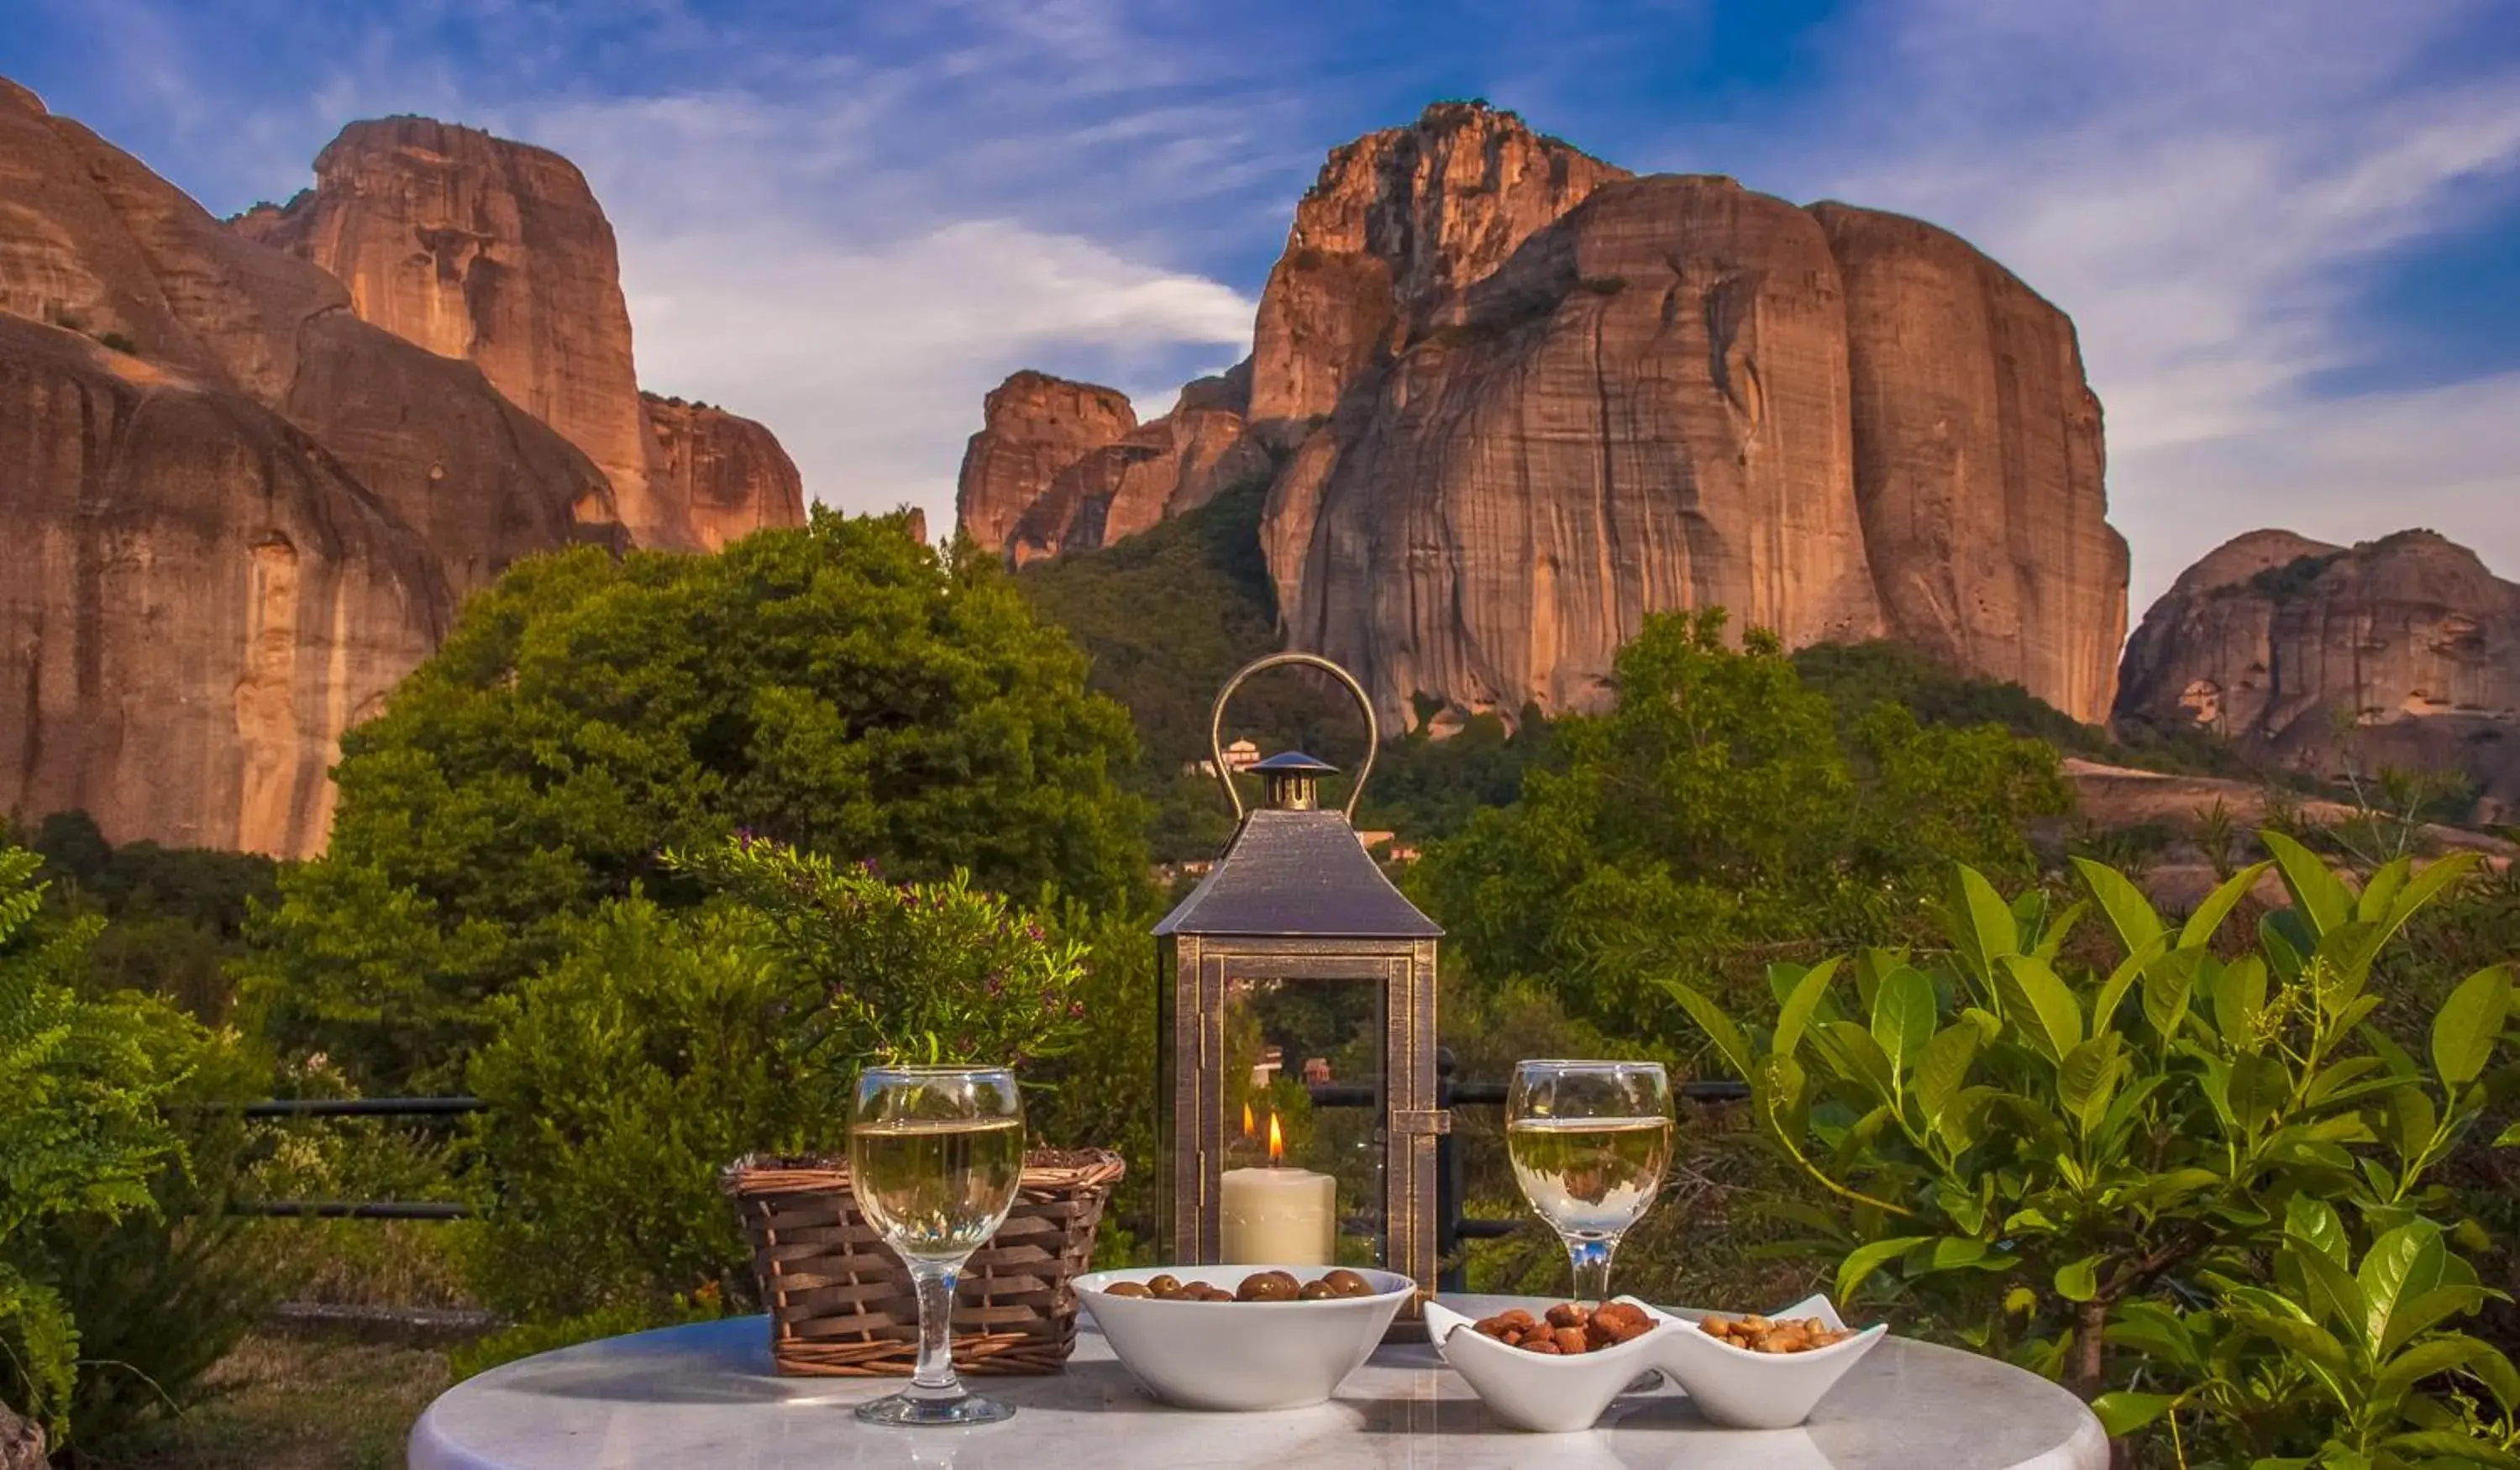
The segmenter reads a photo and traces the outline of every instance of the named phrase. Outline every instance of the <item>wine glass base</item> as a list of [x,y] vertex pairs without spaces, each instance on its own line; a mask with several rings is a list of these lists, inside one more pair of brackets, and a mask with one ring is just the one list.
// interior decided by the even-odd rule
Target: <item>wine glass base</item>
[[861,1422],[879,1425],[920,1427],[979,1425],[1000,1422],[1014,1416],[1014,1406],[970,1394],[949,1399],[922,1399],[903,1394],[891,1396],[859,1405],[853,1415]]

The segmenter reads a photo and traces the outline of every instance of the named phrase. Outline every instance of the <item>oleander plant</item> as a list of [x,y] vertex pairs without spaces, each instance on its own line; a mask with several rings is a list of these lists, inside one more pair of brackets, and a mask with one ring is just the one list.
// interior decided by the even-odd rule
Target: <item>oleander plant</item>
[[[1835,1258],[1839,1298],[1871,1297],[1912,1324],[2043,1370],[2086,1396],[2138,1463],[2359,1466],[2520,1465],[2520,1373],[2462,1323],[2495,1297],[2465,1255],[2488,1243],[2443,1179],[2445,1163],[2520,1086],[2507,1052],[2514,974],[2507,962],[2478,970],[2451,988],[2412,1047],[2381,1031],[2375,967],[2417,911],[2467,877],[2473,858],[2389,862],[2355,886],[2298,842],[2268,831],[2270,861],[2235,872],[2181,923],[2168,922],[2122,872],[2078,859],[2081,900],[2060,906],[2037,889],[2008,902],[1975,869],[1958,868],[1938,913],[1949,951],[1931,958],[1885,950],[1771,971],[1775,1011],[1753,1025],[1680,979],[1667,987],[1751,1089],[1760,1136],[1815,1187],[1777,1208]],[[2271,869],[2290,898],[2249,926],[2233,919]]]

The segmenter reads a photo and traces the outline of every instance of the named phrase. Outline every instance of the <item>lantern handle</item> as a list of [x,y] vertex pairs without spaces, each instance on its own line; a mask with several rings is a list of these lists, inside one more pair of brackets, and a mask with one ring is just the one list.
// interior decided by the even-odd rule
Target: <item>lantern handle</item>
[[1211,711],[1211,752],[1213,767],[1232,803],[1238,824],[1247,812],[1223,754],[1222,724],[1228,700],[1238,688],[1251,675],[1279,666],[1301,665],[1319,668],[1333,676],[1353,696],[1365,718],[1367,736],[1366,752],[1343,813],[1352,826],[1356,808],[1372,769],[1378,744],[1378,725],[1371,700],[1357,679],[1340,665],[1313,652],[1289,650],[1267,655],[1248,663],[1231,677],[1218,694]]

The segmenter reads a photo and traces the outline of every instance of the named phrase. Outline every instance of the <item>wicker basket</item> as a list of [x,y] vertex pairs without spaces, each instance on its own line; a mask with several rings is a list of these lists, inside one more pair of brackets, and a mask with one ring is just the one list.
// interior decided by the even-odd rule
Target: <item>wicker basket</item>
[[[909,1376],[916,1367],[918,1302],[909,1272],[854,1205],[844,1162],[745,1159],[726,1170],[722,1183],[737,1204],[750,1240],[760,1291],[771,1317],[774,1361],[784,1375]],[[1101,1217],[1125,1164],[1105,1150],[1028,1152],[1015,1202],[999,1231],[968,1260],[959,1276],[953,1319],[953,1357],[958,1372],[977,1374],[1037,1374],[1060,1371],[1073,1346],[1077,1306],[1070,1279],[1088,1269]]]

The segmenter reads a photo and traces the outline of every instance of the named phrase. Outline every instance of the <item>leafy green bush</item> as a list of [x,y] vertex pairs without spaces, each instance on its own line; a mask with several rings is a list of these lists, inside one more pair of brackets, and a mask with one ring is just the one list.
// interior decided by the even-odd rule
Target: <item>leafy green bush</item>
[[149,1181],[155,1208],[109,1220],[89,1215],[52,1222],[31,1241],[39,1271],[68,1306],[79,1326],[79,1371],[70,1402],[71,1447],[83,1451],[118,1448],[142,1425],[180,1413],[210,1395],[209,1372],[305,1273],[302,1262],[263,1222],[231,1212],[234,1199],[263,1192],[253,1174],[260,1140],[239,1104],[269,1090],[269,1068],[231,1032],[205,1032],[164,1007],[151,1007],[151,1047],[175,1082],[165,1097],[165,1112],[183,1153],[162,1163]]
[[891,883],[872,862],[844,865],[744,833],[712,848],[664,855],[668,868],[699,877],[760,919],[764,945],[782,962],[794,1002],[785,1017],[797,1075],[815,1087],[820,1105],[844,1112],[857,1070],[864,1062],[1022,1065],[1064,1049],[1075,1037],[1085,1004],[1073,993],[1081,973],[1081,947],[1053,939],[1036,916],[1012,909],[999,896],[974,890],[965,872],[935,883]]
[[[2444,1454],[2490,1463],[2513,1443],[2520,1380],[2498,1350],[2443,1325],[2483,1306],[2488,1294],[2431,1215],[2455,1203],[2435,1174],[2518,1073],[2492,1067],[2512,1007],[2509,968],[2489,966],[2460,981],[2430,1019],[2427,1065],[2366,1024],[2382,1002],[2368,985],[2375,958],[2417,911],[2462,876],[2466,861],[2383,867],[2356,893],[2307,849],[2272,830],[2263,835],[2293,902],[2265,915],[2253,942],[2216,949],[2223,925],[2271,864],[2242,869],[2175,928],[2117,871],[2078,862],[2091,901],[2052,914],[2037,891],[2009,904],[1975,870],[1960,867],[1941,912],[1951,953],[1922,966],[1895,950],[1773,968],[1774,1022],[1745,1028],[1702,991],[1674,981],[1669,988],[1752,1088],[1765,1137],[1821,1190],[1817,1202],[1783,1207],[1837,1251],[1840,1296],[1873,1286],[1942,1329],[2062,1377],[2096,1403],[2113,1433],[2185,1415],[2188,1436],[2244,1457],[2308,1455],[2340,1465],[2420,1464]],[[2068,935],[2092,907],[2107,919],[2118,957],[2104,969],[2072,963]],[[2491,1414],[2444,1388],[2454,1376],[2491,1394]]]
[[68,1428],[80,1348],[79,1328],[46,1262],[43,1232],[77,1221],[112,1222],[154,1210],[150,1186],[163,1169],[182,1166],[182,1147],[158,1111],[178,1079],[158,1044],[161,1023],[182,1021],[149,1002],[86,1001],[77,993],[95,924],[84,921],[48,934],[37,926],[43,888],[34,878],[42,860],[22,848],[0,846],[0,1400],[51,1430],[57,1442]]
[[1527,975],[1553,989],[1569,1014],[1673,1052],[1695,1041],[1654,975],[1717,971],[1727,991],[1754,984],[1762,958],[1889,938],[1911,924],[1922,874],[1951,860],[1969,861],[2020,881],[2038,870],[2023,828],[2068,804],[2050,748],[1996,729],[1922,728],[1905,708],[1880,704],[1844,728],[1826,696],[1806,687],[1774,639],[1753,631],[1738,652],[1725,646],[1721,610],[1651,618],[1616,659],[1617,701],[1607,714],[1554,722],[1555,762],[1529,769],[1514,806],[1478,812],[1459,836],[1429,847],[1410,885],[1483,983]]
[[727,1302],[753,1300],[747,1249],[716,1176],[727,1163],[754,1150],[799,1152],[836,1142],[843,1116],[814,1106],[795,1073],[787,1017],[791,996],[753,917],[726,907],[675,913],[634,894],[573,923],[567,955],[491,1004],[497,1036],[472,1059],[470,1085],[488,1107],[470,1122],[475,1197],[484,1216],[464,1237],[468,1270],[483,1303],[512,1315],[549,1321],[603,1312],[666,1312],[675,1298],[705,1292]]
[[1000,571],[975,559],[947,565],[893,519],[849,519],[819,511],[808,528],[758,533],[712,557],[637,553],[619,559],[592,547],[525,560],[470,602],[448,642],[399,688],[385,714],[346,735],[329,852],[283,874],[280,901],[253,923],[247,985],[284,1051],[326,1050],[364,1089],[444,1089],[487,1031],[485,1001],[560,956],[574,920],[638,887],[668,908],[698,902],[698,886],[660,868],[657,848],[714,842],[739,825],[818,850],[876,858],[904,877],[940,877],[960,868],[993,890],[1118,903],[1147,881],[1137,805],[1112,783],[1135,755],[1125,711],[1084,688],[1085,662],[1058,630],[1039,624]]
[[[718,1171],[745,1153],[814,1153],[839,1145],[847,1113],[827,1099],[833,1068],[799,1018],[815,995],[783,955],[767,918],[731,901],[675,913],[634,895],[575,923],[567,956],[493,1003],[498,1035],[472,1062],[471,1083],[489,1107],[470,1122],[474,1192],[484,1217],[463,1232],[469,1273],[484,1303],[529,1322],[660,1323],[703,1305],[752,1306],[756,1291],[736,1212],[717,1187]],[[1084,1044],[1027,1069],[1031,1132],[1053,1143],[1112,1145],[1131,1163],[1131,1189],[1153,1183],[1154,1004],[1152,949],[1143,913],[1095,916],[1072,907],[1035,947],[1064,956],[1077,940],[1094,947],[1067,999],[1083,1002]]]

